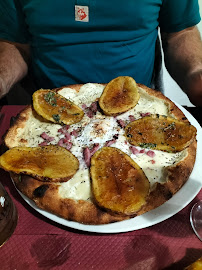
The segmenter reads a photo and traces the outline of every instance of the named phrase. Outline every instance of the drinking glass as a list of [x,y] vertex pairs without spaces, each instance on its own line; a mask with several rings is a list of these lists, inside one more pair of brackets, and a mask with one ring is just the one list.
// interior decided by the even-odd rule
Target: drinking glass
[[198,238],[202,241],[202,200],[199,200],[198,202],[194,204],[191,210],[190,215],[190,222],[193,229]]
[[16,227],[18,219],[18,215],[16,207],[11,198],[1,183],[0,184],[0,247],[8,240],[13,233]]

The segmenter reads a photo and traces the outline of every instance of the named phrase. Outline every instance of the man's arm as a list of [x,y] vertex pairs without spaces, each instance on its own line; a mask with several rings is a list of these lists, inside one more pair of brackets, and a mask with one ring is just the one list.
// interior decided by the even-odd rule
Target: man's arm
[[165,65],[168,71],[173,78],[187,95],[192,103],[197,106],[202,106],[202,43],[199,31],[198,31],[197,27],[192,27],[175,33],[161,33],[163,50],[164,51]]
[[1,98],[7,94],[12,86],[19,81],[26,75],[28,70],[29,54],[29,45],[16,43],[7,42],[7,41],[0,40],[0,98]]

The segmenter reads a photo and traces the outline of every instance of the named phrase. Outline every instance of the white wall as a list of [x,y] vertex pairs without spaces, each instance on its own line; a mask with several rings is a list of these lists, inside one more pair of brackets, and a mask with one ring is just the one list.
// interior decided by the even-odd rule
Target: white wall
[[[175,82],[170,76],[167,71],[164,65],[163,66],[163,73],[164,87],[165,91],[164,94],[168,97],[176,102],[181,105],[192,106],[194,105],[191,103],[190,102],[186,95]],[[198,25],[199,30],[202,37],[202,20]],[[199,3],[201,15],[202,18],[202,0],[199,0]]]

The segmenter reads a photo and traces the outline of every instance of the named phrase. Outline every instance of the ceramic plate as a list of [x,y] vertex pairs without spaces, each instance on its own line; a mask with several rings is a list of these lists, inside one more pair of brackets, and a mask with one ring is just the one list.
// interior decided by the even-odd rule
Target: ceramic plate
[[189,204],[199,192],[202,186],[202,172],[201,168],[202,160],[202,129],[199,124],[193,116],[180,105],[176,104],[184,113],[188,119],[197,129],[197,139],[198,143],[196,160],[194,168],[188,180],[180,190],[169,200],[165,203],[159,207],[144,214],[136,217],[129,220],[108,224],[102,225],[88,225],[82,224],[75,222],[66,220],[48,212],[40,209],[30,200],[20,192],[19,192],[25,201],[37,211],[44,216],[60,224],[76,229],[84,231],[100,233],[116,233],[132,231],[137,230],[151,226],[161,222],[169,218],[177,213]]

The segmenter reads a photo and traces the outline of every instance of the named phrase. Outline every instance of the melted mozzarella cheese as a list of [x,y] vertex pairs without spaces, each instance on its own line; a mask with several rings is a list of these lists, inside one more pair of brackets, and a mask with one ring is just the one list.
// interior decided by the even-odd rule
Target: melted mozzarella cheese
[[[154,157],[150,157],[147,153],[150,149],[145,149],[145,151],[140,152],[141,148],[137,146],[138,154],[134,155],[130,149],[130,145],[127,141],[124,135],[124,129],[119,126],[117,120],[123,120],[126,124],[130,122],[130,115],[133,115],[136,119],[140,118],[142,114],[146,113],[166,115],[169,116],[169,111],[167,105],[164,101],[148,95],[143,89],[139,88],[140,98],[137,105],[133,109],[118,116],[116,118],[103,115],[98,111],[91,119],[85,114],[83,118],[80,122],[70,126],[68,132],[70,133],[74,130],[79,130],[79,133],[77,137],[71,136],[72,147],[70,151],[79,159],[79,170],[69,181],[62,183],[59,189],[60,195],[64,198],[71,198],[77,200],[92,200],[91,187],[89,170],[86,165],[83,156],[83,149],[87,147],[91,148],[95,143],[99,143],[99,148],[105,146],[106,141],[112,140],[115,134],[119,134],[118,138],[112,146],[121,150],[127,154],[142,168],[150,182],[151,190],[156,182],[164,183],[167,180],[163,177],[165,168],[176,163],[185,157],[187,153],[186,150],[179,153],[167,153],[155,150],[154,153]],[[23,137],[28,140],[28,146],[35,147],[44,140],[40,136],[43,131],[55,139],[50,144],[57,144],[59,140],[65,136],[65,135],[57,131],[61,128],[61,125],[49,123],[35,117],[31,117],[24,132]],[[92,103],[101,96],[104,86],[97,84],[88,83],[88,84],[83,85],[78,94],[75,89],[67,88],[63,88],[59,93],[76,104],[78,106],[82,107],[84,104],[89,107]]]
[[78,170],[77,172],[69,181],[62,183],[61,184],[60,189],[59,187],[60,196],[64,198],[71,198],[75,200],[79,200],[81,199],[85,200],[89,200],[93,199],[90,197],[92,196],[91,192],[91,188],[89,179],[90,179],[89,171],[87,168],[83,168],[83,170]]
[[[26,143],[23,141],[17,145],[15,146],[22,146],[26,144],[26,146],[33,147],[35,147],[44,141],[40,135],[44,132],[46,132],[47,135],[52,137],[55,139],[50,143],[54,144],[58,144],[57,143],[61,137],[61,134],[57,132],[61,127],[61,126],[57,124],[53,124],[49,122],[41,121],[40,118],[32,117],[31,116],[28,120],[26,125],[24,129],[23,130],[23,135],[20,131],[20,133],[18,133],[19,138],[23,137],[24,138],[29,142]],[[31,133],[31,137],[30,135]]]
[[134,116],[136,120],[142,117],[142,114],[148,113],[153,114],[157,114],[161,115],[172,116],[169,114],[169,110],[166,104],[163,100],[153,97],[152,97],[148,94],[141,88],[139,88],[140,98],[136,106],[130,110],[118,116],[117,115],[117,119],[128,120],[130,114]]
[[84,84],[80,89],[79,92],[71,88],[66,87],[59,91],[59,94],[70,100],[76,104],[77,106],[81,106],[83,104],[90,106],[91,103],[100,97],[101,93],[103,92],[104,86],[100,84],[86,83],[88,84]]
[[156,150],[153,151],[155,154],[153,158],[150,157],[146,152],[150,150],[146,150],[144,154],[138,153],[140,154],[134,155],[132,153],[131,157],[143,170],[145,174],[149,180],[151,189],[153,188],[155,183],[158,182],[163,184],[166,180],[164,176],[164,170],[169,166],[171,166],[175,164],[182,159],[186,157],[187,153],[187,151],[186,150],[178,153],[169,153]]

